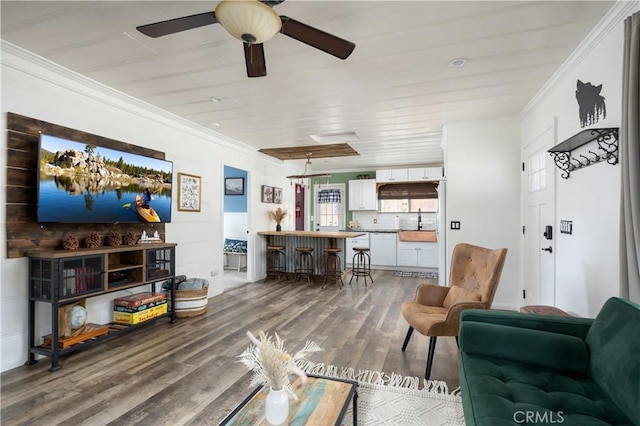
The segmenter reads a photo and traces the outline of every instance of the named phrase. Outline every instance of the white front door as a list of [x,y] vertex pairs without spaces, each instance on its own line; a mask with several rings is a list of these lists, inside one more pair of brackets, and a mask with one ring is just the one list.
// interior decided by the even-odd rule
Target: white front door
[[523,305],[541,304],[555,306],[555,241],[558,230],[554,227],[555,210],[554,205],[554,161],[547,151],[554,145],[553,127],[549,127],[524,148],[522,157],[524,164],[523,182],[524,222],[525,229],[524,238],[524,258]]

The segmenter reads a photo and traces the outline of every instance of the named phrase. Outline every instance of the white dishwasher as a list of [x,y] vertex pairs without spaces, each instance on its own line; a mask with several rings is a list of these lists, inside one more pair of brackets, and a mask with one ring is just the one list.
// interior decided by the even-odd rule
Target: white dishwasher
[[346,244],[345,263],[351,265],[352,263],[353,257],[355,253],[353,250],[354,247],[370,247],[369,233],[364,233],[363,235],[353,238],[346,240]]
[[370,247],[371,265],[382,266],[396,266],[396,245],[397,233],[393,232],[370,232]]

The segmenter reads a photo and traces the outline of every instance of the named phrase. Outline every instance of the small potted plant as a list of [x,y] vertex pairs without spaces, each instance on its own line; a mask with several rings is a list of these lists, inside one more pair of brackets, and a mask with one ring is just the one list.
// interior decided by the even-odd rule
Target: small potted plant
[[281,225],[282,219],[283,221],[287,214],[286,210],[283,209],[279,207],[274,211],[271,211],[270,214],[271,218],[276,222],[276,231],[281,231]]
[[248,331],[247,335],[252,343],[239,357],[240,361],[254,373],[249,387],[260,384],[269,388],[265,401],[265,417],[269,424],[278,425],[284,423],[289,414],[289,398],[298,399],[289,381],[289,373],[294,374],[300,377],[302,384],[306,383],[307,375],[297,366],[297,361],[302,360],[307,354],[323,350],[318,345],[308,340],[303,348],[292,356],[284,349],[284,340],[275,332],[273,337],[261,331],[258,338]]

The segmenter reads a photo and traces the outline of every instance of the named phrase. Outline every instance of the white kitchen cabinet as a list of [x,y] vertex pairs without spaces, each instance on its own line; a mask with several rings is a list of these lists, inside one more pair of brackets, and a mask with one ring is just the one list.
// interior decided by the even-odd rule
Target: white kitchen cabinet
[[425,268],[438,268],[438,247],[437,243],[427,242],[407,242],[397,241],[397,266],[405,266]]
[[376,181],[380,183],[391,182],[402,182],[408,180],[408,172],[406,168],[404,169],[394,169],[380,170],[376,171]]
[[363,179],[361,180],[349,180],[348,206],[350,211],[359,210],[368,210],[377,211],[376,179]]
[[412,168],[408,169],[408,181],[425,181],[440,180],[443,176],[442,167],[426,167],[424,168]]
[[347,239],[346,242],[346,251],[344,257],[346,264],[351,264],[353,259],[353,255],[355,254],[353,250],[354,247],[370,247],[369,233],[365,233],[364,235],[359,236],[355,238]]
[[396,251],[397,233],[384,233],[372,232],[370,235],[370,249],[371,265],[382,266],[396,266]]

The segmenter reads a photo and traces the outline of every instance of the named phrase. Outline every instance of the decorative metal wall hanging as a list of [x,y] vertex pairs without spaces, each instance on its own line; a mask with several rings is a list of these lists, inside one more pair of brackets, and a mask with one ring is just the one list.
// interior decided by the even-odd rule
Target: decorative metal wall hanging
[[[608,163],[613,165],[618,163],[618,128],[586,129],[580,132],[548,150],[553,157],[556,165],[562,172],[561,178],[568,179],[572,171],[606,160]],[[592,141],[597,141],[597,146],[596,151],[590,150],[588,152],[589,156],[582,154],[576,157],[571,156],[572,151]]]

